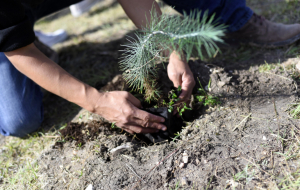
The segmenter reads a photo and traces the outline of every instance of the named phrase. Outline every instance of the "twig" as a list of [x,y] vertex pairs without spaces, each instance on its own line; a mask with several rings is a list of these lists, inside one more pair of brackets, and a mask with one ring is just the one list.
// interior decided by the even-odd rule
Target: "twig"
[[251,113],[243,119],[232,131],[234,131],[245,121],[250,117],[252,113]]
[[141,178],[143,179],[141,179],[137,182],[134,184],[133,188],[130,189],[133,190],[146,176],[157,167],[163,162],[170,157],[180,149],[182,147],[179,147],[179,148],[175,150],[163,159],[151,169]]
[[42,137],[49,138],[58,138],[62,136],[44,136]]
[[144,178],[142,178],[135,172],[133,168],[126,164],[127,167],[140,179],[144,182],[146,183],[147,182],[142,179]]

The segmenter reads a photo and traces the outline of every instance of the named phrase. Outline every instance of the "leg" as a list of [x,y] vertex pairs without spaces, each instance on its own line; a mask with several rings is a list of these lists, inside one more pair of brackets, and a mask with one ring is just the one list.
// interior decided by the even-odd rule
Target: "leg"
[[193,10],[199,10],[203,12],[207,10],[209,11],[208,14],[210,16],[214,14],[216,19],[218,19],[218,22],[227,25],[227,32],[234,32],[238,30],[248,22],[252,16],[253,12],[250,8],[246,6],[245,0],[189,0],[185,1],[177,0],[163,0],[169,5],[174,7],[174,9],[181,13],[185,12],[188,14]]
[[271,48],[284,46],[289,45],[295,42],[300,39],[300,24],[284,24],[271,22],[264,18],[253,13],[253,12],[250,8],[246,6],[246,0],[189,0],[185,1],[175,0],[163,0],[167,3],[172,6],[181,13],[186,12],[188,15],[191,10],[200,10],[204,11],[209,10],[209,16],[215,13],[215,18],[218,19],[218,22],[227,25],[227,33],[226,37],[230,38],[231,42],[227,41],[227,43],[236,42],[247,44],[254,46],[263,47],[271,47]]
[[13,136],[22,137],[34,131],[39,128],[41,123],[43,119],[42,94],[40,87],[31,80],[17,70],[10,62],[2,52],[0,52],[0,87],[1,91],[0,96],[0,133],[5,136]]

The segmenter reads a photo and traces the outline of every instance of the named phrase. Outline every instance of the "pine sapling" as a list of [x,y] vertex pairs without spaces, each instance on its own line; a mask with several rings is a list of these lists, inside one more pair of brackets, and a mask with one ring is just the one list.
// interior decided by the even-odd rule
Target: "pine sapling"
[[[176,51],[181,58],[188,60],[192,56],[192,51],[197,50],[197,57],[204,58],[203,48],[209,57],[213,56],[219,48],[217,47],[216,42],[222,42],[221,36],[224,36],[225,25],[218,25],[214,20],[214,15],[209,18],[207,12],[203,14],[199,11],[193,11],[188,15],[178,16],[163,14],[165,15],[158,16],[155,11],[151,11],[151,21],[140,31],[136,33],[136,39],[133,38],[129,39],[130,44],[126,45],[120,65],[124,78],[133,89],[141,92],[145,89],[145,97],[147,101],[158,99],[160,96],[156,80],[157,78],[157,63],[165,59],[170,55],[163,55],[162,52],[171,52]],[[185,57],[183,57],[183,51]]]

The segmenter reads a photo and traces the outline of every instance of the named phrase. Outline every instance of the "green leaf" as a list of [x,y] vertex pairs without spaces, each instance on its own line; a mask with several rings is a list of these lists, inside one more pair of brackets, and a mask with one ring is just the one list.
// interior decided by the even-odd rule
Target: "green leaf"
[[177,89],[177,90],[179,93],[182,89],[180,85],[179,85]]

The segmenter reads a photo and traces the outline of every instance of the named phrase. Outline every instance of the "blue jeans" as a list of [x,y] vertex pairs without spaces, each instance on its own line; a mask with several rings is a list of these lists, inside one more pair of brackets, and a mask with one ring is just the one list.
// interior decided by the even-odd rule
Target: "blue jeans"
[[246,6],[246,0],[164,0],[164,2],[171,6],[176,10],[182,14],[185,12],[188,14],[194,10],[199,10],[203,12],[208,10],[208,15],[210,16],[215,13],[215,18],[217,19],[218,23],[227,25],[227,32],[234,32],[238,30],[247,23],[252,16],[253,12],[250,8]]
[[41,123],[43,119],[43,108],[42,101],[43,95],[41,91],[40,87],[27,77],[18,71],[10,62],[4,54],[5,53],[0,52],[0,119],[0,133],[5,136],[11,135],[12,136],[22,137],[34,131],[39,128]]

